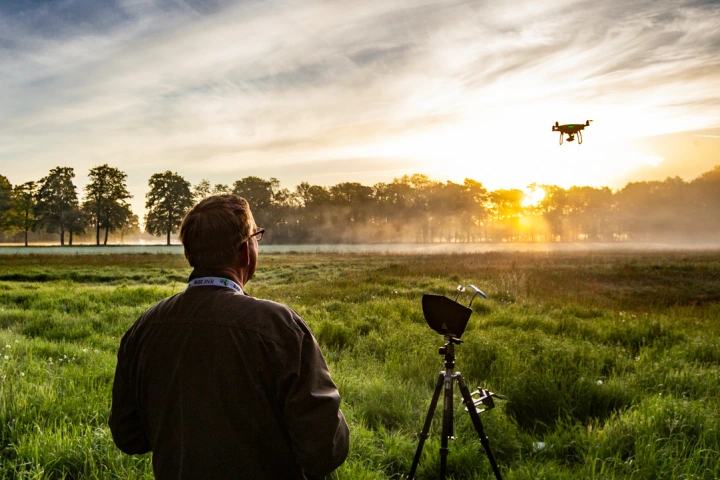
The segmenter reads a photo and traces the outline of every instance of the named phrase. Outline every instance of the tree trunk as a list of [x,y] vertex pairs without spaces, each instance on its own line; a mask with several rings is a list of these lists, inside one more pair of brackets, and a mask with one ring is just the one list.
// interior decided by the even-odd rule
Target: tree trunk
[[29,246],[28,245],[28,230],[26,227],[24,234],[24,239],[25,247]]
[[167,245],[170,246],[171,237],[172,223],[171,218],[172,220],[172,210],[168,211],[167,222],[168,227],[167,234]]
[[65,232],[63,228],[61,228],[60,236],[61,246],[64,246],[65,244]]
[[71,229],[69,232],[69,246],[72,246],[73,236],[73,232]]
[[106,227],[105,229],[104,244],[102,245],[107,245],[109,231],[109,227]]
[[99,215],[98,218],[96,222],[96,245],[100,246],[100,232]]

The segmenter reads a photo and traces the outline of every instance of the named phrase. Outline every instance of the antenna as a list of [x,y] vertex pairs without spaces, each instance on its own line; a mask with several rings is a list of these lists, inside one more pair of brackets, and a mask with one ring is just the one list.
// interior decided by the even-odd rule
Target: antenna
[[462,293],[465,291],[465,287],[463,285],[459,285],[457,288],[458,293],[455,299],[455,301],[456,303],[458,299],[461,293]]
[[487,295],[475,286],[471,284],[469,286],[475,293],[472,298],[468,306],[469,309],[474,299],[478,294],[482,296],[483,298],[487,299]]

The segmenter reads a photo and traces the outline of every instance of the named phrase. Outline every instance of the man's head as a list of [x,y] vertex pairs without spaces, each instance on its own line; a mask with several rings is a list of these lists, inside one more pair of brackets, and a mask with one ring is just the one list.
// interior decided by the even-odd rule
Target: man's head
[[236,195],[217,195],[203,200],[190,210],[183,220],[180,230],[180,239],[184,247],[185,255],[192,267],[202,269],[235,268],[239,266],[245,266],[251,269],[245,281],[254,273],[257,256],[257,247],[252,240],[248,242],[257,228],[246,200]]

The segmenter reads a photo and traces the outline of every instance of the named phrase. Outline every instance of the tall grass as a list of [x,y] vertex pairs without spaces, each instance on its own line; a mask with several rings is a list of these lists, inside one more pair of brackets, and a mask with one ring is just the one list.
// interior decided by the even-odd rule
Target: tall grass
[[[248,290],[253,295],[289,304],[307,320],[320,342],[342,396],[344,409],[352,430],[350,459],[333,475],[338,479],[400,478],[408,471],[442,360],[437,351],[443,340],[426,326],[419,302],[423,293],[453,294],[458,283],[474,283],[487,292],[491,300],[473,302],[475,312],[457,352],[457,366],[472,389],[480,385],[508,397],[482,419],[505,479],[646,478],[719,478],[720,472],[720,256],[719,252],[621,253],[544,253],[423,256],[401,255],[326,254],[266,256]],[[152,478],[150,455],[128,457],[113,446],[106,424],[117,347],[124,332],[149,305],[182,289],[189,270],[181,256],[165,255],[0,257],[0,478]],[[456,401],[455,440],[451,445],[449,468],[455,479],[492,478],[492,473],[467,415]],[[418,478],[436,478],[439,466],[439,410],[418,471]]]

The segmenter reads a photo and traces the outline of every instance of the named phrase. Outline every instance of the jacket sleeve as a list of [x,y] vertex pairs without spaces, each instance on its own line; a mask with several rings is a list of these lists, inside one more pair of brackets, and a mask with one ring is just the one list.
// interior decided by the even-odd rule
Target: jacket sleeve
[[123,338],[118,354],[117,363],[112,392],[112,402],[109,423],[114,442],[120,450],[127,454],[141,454],[149,452],[151,448],[146,436],[129,375],[129,360],[127,350],[127,341],[128,333]]
[[289,379],[289,387],[284,407],[284,415],[296,462],[306,473],[322,477],[337,469],[347,458],[349,447],[349,430],[345,419],[340,409],[340,395],[330,376],[327,365],[318,345],[309,329],[299,316],[294,315],[301,332],[293,369]]

